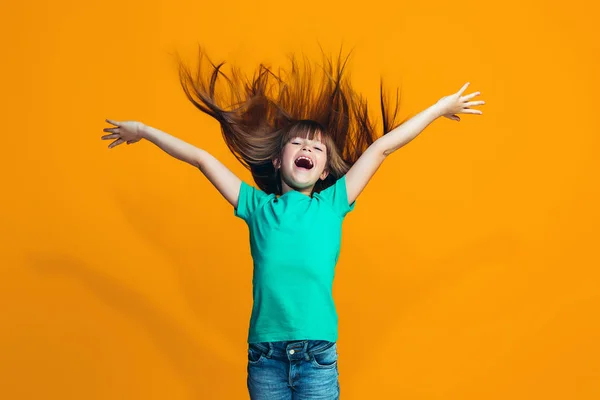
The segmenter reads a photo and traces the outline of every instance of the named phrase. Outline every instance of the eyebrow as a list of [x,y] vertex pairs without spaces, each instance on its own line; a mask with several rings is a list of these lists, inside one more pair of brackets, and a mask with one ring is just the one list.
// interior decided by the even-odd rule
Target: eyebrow
[[325,146],[325,143],[323,141],[317,140],[313,140],[297,136],[291,139],[292,141],[297,140],[306,140],[312,143],[316,143]]

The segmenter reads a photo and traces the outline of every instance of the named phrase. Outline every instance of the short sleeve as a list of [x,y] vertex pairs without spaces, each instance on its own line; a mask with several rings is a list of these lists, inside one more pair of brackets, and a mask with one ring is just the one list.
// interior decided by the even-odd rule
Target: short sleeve
[[267,195],[266,193],[247,184],[246,182],[242,181],[240,187],[237,207],[234,210],[234,215],[248,222],[248,221],[261,202]]
[[352,201],[352,205],[348,203],[348,199],[346,181],[346,176],[344,175],[336,181],[333,185],[326,189],[321,191],[319,195],[324,201],[330,204],[338,215],[343,218],[346,214],[354,209],[356,201]]

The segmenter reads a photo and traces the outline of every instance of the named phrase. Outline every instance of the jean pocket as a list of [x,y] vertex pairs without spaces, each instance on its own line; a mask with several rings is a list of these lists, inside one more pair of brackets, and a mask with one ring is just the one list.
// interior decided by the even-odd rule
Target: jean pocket
[[265,358],[265,354],[262,348],[263,347],[258,346],[254,344],[249,344],[248,349],[248,362],[250,365],[254,365],[259,363]]
[[311,362],[312,365],[318,368],[322,368],[327,369],[336,367],[338,359],[337,348],[336,344],[334,342],[331,346],[319,351],[316,353],[312,353]]

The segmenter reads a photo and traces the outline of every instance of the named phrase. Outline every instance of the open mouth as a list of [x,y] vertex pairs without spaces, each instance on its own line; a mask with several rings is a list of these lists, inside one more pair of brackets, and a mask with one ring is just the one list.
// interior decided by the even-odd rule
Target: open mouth
[[313,168],[313,163],[311,159],[302,155],[295,160],[295,165],[299,168],[301,168],[309,170]]

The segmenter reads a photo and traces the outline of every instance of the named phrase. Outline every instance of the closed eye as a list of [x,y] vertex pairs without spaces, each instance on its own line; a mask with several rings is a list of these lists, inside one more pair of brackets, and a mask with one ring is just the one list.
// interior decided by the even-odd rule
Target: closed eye
[[[290,142],[291,144],[295,145],[299,145],[301,144],[298,140]],[[321,152],[323,152],[323,149],[320,147],[313,147],[317,150]]]

